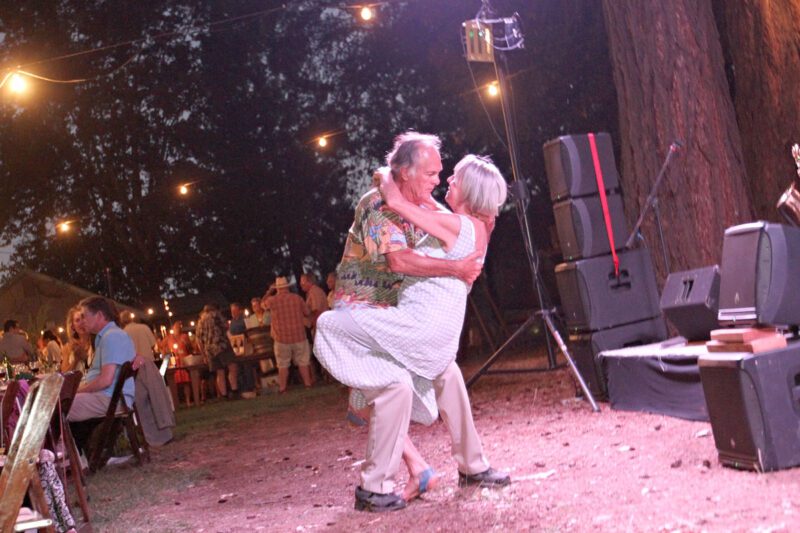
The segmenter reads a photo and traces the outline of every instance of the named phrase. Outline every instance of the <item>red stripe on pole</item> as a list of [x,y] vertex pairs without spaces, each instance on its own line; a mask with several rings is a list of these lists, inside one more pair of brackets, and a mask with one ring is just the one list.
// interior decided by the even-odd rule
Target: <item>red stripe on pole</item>
[[616,252],[613,234],[613,230],[608,205],[599,157],[595,141],[595,137],[593,133],[589,133],[588,138],[594,166],[596,180],[602,207],[605,222],[606,230],[609,242],[616,276],[619,277],[619,259]]

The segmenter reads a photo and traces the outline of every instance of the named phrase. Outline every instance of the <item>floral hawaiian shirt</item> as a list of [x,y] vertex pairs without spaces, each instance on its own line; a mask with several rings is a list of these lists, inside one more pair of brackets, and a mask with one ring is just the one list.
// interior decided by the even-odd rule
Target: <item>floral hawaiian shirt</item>
[[383,307],[396,305],[399,286],[404,276],[390,271],[384,254],[414,247],[426,234],[402,219],[396,213],[381,209],[383,202],[378,189],[371,189],[360,200],[355,210],[354,221],[349,231],[342,259],[337,269],[337,279],[334,296],[335,306],[369,305]]

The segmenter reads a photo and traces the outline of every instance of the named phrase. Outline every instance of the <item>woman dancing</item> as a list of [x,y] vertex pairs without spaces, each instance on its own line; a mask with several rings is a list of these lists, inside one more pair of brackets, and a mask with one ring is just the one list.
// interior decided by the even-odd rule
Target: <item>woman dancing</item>
[[[411,420],[428,425],[438,418],[438,409],[432,381],[446,369],[455,359],[464,318],[469,287],[460,279],[441,277],[422,278],[405,276],[400,289],[396,308],[356,307],[349,310],[354,321],[385,353],[377,353],[355,340],[337,339],[328,344],[317,342],[315,351],[333,376],[341,382],[355,389],[351,395],[351,405],[358,410],[366,408],[366,402],[358,390],[384,387],[397,382],[406,382],[414,389],[414,398]],[[405,199],[387,171],[380,171],[380,189],[387,207],[429,235],[415,246],[415,252],[438,258],[459,260],[478,252],[483,257],[500,206],[504,203],[507,193],[505,180],[489,159],[469,154],[456,165],[454,174],[448,180],[449,187],[445,199],[452,210],[422,208]],[[436,485],[436,476],[407,437],[403,457],[409,469],[410,478],[403,495],[408,501]]]

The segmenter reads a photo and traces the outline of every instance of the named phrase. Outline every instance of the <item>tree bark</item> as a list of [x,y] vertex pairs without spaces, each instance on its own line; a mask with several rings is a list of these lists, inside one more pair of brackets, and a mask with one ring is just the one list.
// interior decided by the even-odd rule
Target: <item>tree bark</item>
[[742,139],[743,154],[756,215],[760,219],[782,220],[775,208],[779,196],[794,178],[796,169],[790,153],[791,145],[800,141],[800,124],[797,107],[800,95],[800,4],[797,0],[741,0],[734,2],[715,2],[722,40],[728,61],[732,94]]
[[[723,55],[710,0],[675,0],[668,2],[629,0],[604,0],[603,4],[618,98],[621,145],[621,177],[627,214],[632,227],[642,209],[670,144],[679,138],[684,144],[667,171],[658,194],[659,205],[671,270],[676,271],[719,263],[724,230],[729,226],[752,220],[752,204],[746,182],[740,137],[724,71]],[[668,273],[662,263],[654,214],[650,212],[641,229],[652,252],[658,278],[661,283]]]

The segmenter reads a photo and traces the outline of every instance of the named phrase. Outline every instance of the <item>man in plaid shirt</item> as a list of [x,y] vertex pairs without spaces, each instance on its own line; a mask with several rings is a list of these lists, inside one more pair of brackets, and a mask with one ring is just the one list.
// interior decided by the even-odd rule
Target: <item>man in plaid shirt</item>
[[262,304],[265,309],[271,311],[271,329],[274,342],[274,350],[278,369],[279,389],[281,393],[286,391],[288,381],[289,367],[293,362],[298,368],[305,387],[311,387],[312,383],[310,368],[310,348],[305,331],[311,315],[310,309],[302,297],[289,291],[291,284],[286,277],[277,277],[274,286],[270,289]]

